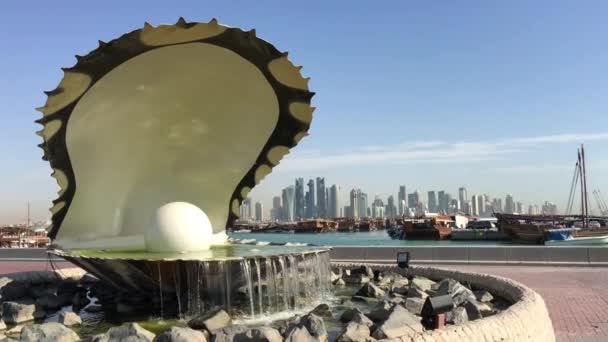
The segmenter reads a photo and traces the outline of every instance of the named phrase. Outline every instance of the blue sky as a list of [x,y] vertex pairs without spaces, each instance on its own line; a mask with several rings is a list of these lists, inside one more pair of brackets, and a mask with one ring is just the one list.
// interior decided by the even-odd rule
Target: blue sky
[[316,1],[306,2],[262,1],[205,2],[200,1],[113,1],[93,2],[71,1],[14,1],[4,3],[0,12],[0,117],[4,120],[0,128],[0,223],[24,219],[26,200],[31,200],[34,218],[45,218],[57,188],[38,148],[37,125],[32,122],[40,116],[32,109],[45,103],[43,91],[55,88],[61,77],[61,67],[75,64],[74,54],[84,54],[97,47],[97,40],[111,40],[148,22],[155,24],[172,23],[181,15],[190,21],[207,21],[214,16],[223,24],[249,29],[256,28],[257,35],[290,52],[291,60],[304,66],[303,73],[310,78],[317,108],[310,134],[251,195],[269,205],[270,197],[297,177],[325,176],[327,184],[339,183],[345,191],[358,185],[372,196],[396,193],[400,183],[412,190],[446,189],[454,194],[459,186],[467,186],[470,193],[484,192],[499,196],[509,193],[526,203],[551,200],[563,205],[567,198],[577,144],[586,143],[592,187],[607,190],[608,153],[605,147],[608,140],[608,48],[606,44],[608,5],[605,1],[491,1],[427,2]]

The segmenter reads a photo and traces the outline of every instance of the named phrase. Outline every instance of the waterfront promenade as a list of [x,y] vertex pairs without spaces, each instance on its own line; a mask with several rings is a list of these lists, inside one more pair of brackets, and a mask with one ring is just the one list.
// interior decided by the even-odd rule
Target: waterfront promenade
[[[591,342],[608,341],[608,274],[608,267],[536,265],[510,265],[432,264],[424,263],[427,265],[464,271],[487,273],[513,279],[530,287],[539,293],[544,299],[552,319],[558,342]],[[23,271],[50,270],[51,266],[45,255],[44,250],[22,250],[16,254],[6,250],[0,249],[0,274]],[[55,265],[60,268],[73,267],[70,263],[56,260]]]

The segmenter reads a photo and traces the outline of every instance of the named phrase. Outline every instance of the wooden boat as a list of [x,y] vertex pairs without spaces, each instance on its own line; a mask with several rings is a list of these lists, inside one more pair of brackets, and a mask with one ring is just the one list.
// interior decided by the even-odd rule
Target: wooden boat
[[448,216],[436,216],[438,217],[419,219],[403,220],[403,235],[405,240],[440,240],[447,239],[450,237],[452,230],[451,225],[454,221]]
[[[545,245],[552,246],[595,246],[608,245],[608,235],[598,235],[600,236],[577,237],[572,237],[568,239],[562,240],[551,240],[545,241]],[[603,233],[606,234],[606,232]]]

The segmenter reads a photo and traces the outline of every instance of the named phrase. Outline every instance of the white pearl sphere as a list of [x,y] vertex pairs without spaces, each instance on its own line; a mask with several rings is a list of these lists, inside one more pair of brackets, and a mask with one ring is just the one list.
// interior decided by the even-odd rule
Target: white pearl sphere
[[146,250],[152,252],[183,252],[209,250],[213,236],[213,230],[209,219],[205,213],[195,205],[185,202],[173,202],[164,205],[157,209],[151,223],[147,228],[144,235]]

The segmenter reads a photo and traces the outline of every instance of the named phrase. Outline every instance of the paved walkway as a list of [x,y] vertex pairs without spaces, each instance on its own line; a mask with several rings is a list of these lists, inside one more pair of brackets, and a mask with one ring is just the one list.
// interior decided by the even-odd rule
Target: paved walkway
[[[462,265],[438,265],[436,266],[465,271],[489,273],[514,279],[532,288],[539,293],[544,299],[552,319],[558,342],[603,342],[608,341],[608,268],[580,267],[521,266],[484,266]],[[0,261],[0,274],[22,271],[45,270],[51,270],[49,262],[35,261]],[[71,267],[72,265],[66,262],[57,262],[57,267]]]
[[466,271],[486,273],[507,277],[523,283],[536,291],[543,297],[551,317],[558,342],[608,341],[608,268],[582,267],[521,266],[510,266],[436,265],[441,267]]

